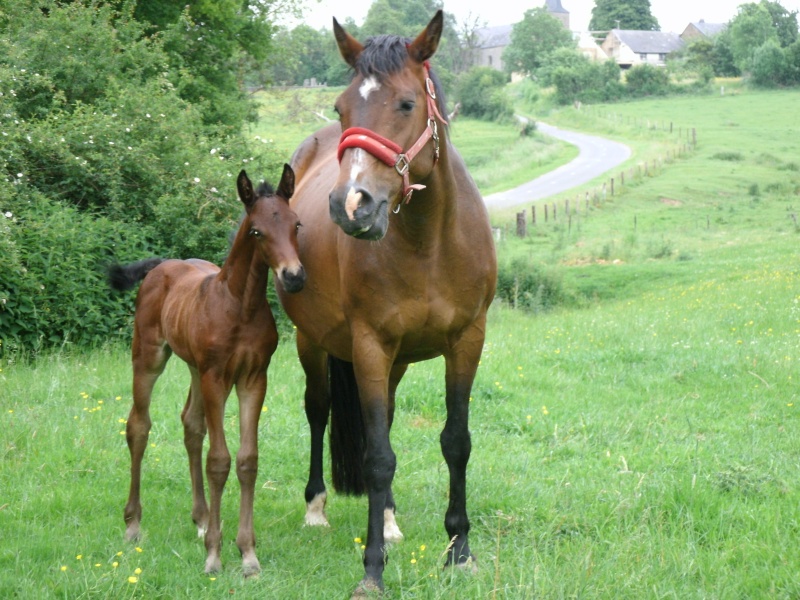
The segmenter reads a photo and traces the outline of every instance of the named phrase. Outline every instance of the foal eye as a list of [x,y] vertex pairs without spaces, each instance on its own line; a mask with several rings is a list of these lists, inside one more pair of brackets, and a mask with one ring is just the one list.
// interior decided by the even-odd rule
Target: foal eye
[[263,236],[262,232],[256,229],[252,229],[249,231],[249,235],[255,237],[255,238],[259,238],[263,237]]

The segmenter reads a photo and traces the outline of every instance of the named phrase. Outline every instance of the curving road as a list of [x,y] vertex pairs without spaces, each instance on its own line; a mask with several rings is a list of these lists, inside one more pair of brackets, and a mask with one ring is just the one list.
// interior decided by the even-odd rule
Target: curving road
[[488,208],[506,208],[527,203],[561,193],[586,182],[609,171],[629,158],[631,151],[628,146],[598,137],[564,130],[541,122],[536,122],[537,130],[579,147],[579,155],[571,162],[513,189],[485,196],[484,201]]

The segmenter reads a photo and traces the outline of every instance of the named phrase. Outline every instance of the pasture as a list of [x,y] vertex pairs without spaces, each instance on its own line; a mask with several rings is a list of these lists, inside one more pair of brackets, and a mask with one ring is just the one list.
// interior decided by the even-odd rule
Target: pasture
[[[733,94],[653,100],[549,113],[542,120],[627,141],[635,150],[632,162],[652,159],[672,138],[641,125],[644,118],[698,128],[698,145],[689,155],[666,163],[655,176],[636,179],[612,199],[573,220],[538,224],[523,241],[507,235],[497,247],[501,263],[518,256],[545,269],[562,292],[563,305],[552,310],[523,312],[495,302],[490,310],[486,344],[471,400],[472,453],[467,481],[472,546],[480,568],[475,576],[440,569],[447,542],[442,524],[449,478],[437,441],[444,421],[441,359],[412,365],[400,386],[392,442],[399,461],[393,487],[405,540],[391,547],[385,572],[386,598],[797,598],[800,594],[800,431],[798,364],[800,357],[800,270],[797,259],[800,199],[800,117],[797,92],[739,92]],[[331,495],[327,504],[331,529],[302,528],[309,436],[302,405],[303,386],[290,331],[284,331],[270,368],[266,401],[259,427],[260,462],[255,494],[256,550],[263,570],[258,578],[243,580],[236,543],[238,488],[230,481],[222,500],[224,570],[215,576],[202,574],[205,549],[190,519],[191,490],[179,415],[190,380],[183,363],[172,361],[156,386],[151,413],[154,425],[143,465],[141,542],[123,542],[129,459],[123,430],[131,402],[129,350],[120,346],[52,353],[32,361],[23,356],[0,365],[0,592],[3,598],[344,598],[361,575],[366,499]],[[239,418],[232,404],[224,418],[229,438],[235,441]],[[499,228],[511,222],[512,211],[491,216]]]

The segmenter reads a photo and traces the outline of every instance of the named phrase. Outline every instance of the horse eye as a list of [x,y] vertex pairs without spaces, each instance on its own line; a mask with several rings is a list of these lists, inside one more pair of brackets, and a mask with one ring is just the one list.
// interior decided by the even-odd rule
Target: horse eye
[[256,229],[252,229],[249,231],[249,235],[254,237],[256,238],[260,238],[263,236],[262,232]]
[[302,226],[302,223],[298,222],[297,222],[295,226],[296,231],[299,231]]
[[414,101],[407,100],[405,101],[401,101],[400,106],[400,110],[404,111],[405,112],[410,112],[414,109],[415,105]]

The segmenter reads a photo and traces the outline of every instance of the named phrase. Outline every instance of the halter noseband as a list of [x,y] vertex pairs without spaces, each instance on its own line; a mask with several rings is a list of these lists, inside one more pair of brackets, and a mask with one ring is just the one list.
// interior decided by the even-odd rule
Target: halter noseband
[[361,148],[374,156],[389,166],[393,166],[397,172],[403,179],[403,190],[404,198],[394,212],[398,212],[401,205],[409,202],[413,191],[426,188],[421,184],[410,184],[409,177],[409,170],[411,162],[430,139],[434,139],[434,163],[439,159],[439,138],[436,118],[447,124],[446,120],[440,113],[437,106],[435,88],[429,72],[429,64],[425,60],[424,66],[427,107],[428,116],[426,128],[418,139],[406,152],[402,152],[402,147],[369,129],[358,127],[350,127],[342,133],[338,148],[338,160],[341,161],[344,151],[349,148]]

